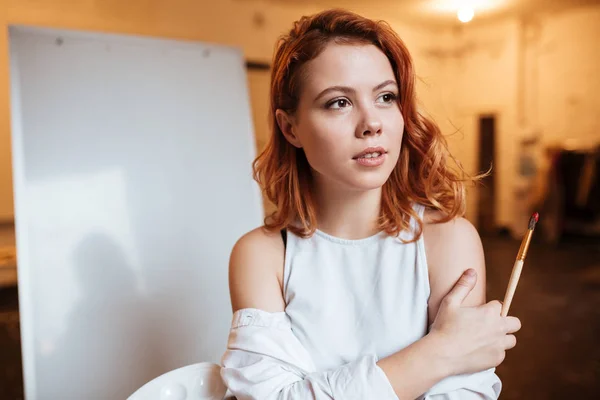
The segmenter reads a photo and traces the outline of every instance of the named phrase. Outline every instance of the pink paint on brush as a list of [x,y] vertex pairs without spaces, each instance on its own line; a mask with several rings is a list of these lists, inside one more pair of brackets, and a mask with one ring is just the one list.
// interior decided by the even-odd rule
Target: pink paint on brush
[[539,213],[537,212],[535,212],[531,217],[529,221],[529,227],[528,225],[529,230],[533,230],[539,220]]

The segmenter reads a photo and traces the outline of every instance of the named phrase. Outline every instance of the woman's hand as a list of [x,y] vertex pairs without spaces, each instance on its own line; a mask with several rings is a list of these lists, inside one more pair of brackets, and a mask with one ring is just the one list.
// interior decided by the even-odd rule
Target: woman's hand
[[505,358],[506,350],[513,348],[516,344],[516,339],[513,333],[517,332],[521,326],[519,319],[514,317],[501,317],[501,303],[495,300],[477,307],[463,307],[462,303],[473,288],[477,280],[476,272],[472,269],[465,271],[453,288],[443,299],[429,334],[440,344],[439,353],[446,361],[450,375],[477,372],[498,366]]

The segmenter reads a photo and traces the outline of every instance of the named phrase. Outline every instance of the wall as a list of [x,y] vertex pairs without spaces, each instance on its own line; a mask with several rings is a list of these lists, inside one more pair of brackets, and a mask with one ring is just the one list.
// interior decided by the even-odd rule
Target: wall
[[538,122],[548,143],[559,141],[569,138],[581,144],[600,141],[600,65],[600,5],[580,9],[540,21],[538,47],[539,56],[536,65],[531,66],[537,68],[537,98],[532,106],[533,122]]
[[4,29],[7,12],[7,5],[5,0],[0,0],[0,32],[0,223],[12,220],[14,215],[13,208],[11,153],[10,146],[9,96],[8,67],[8,47],[6,29]]
[[[501,225],[506,225],[511,219],[508,205],[510,201],[511,172],[514,164],[516,127],[514,104],[517,94],[517,58],[516,39],[518,31],[517,24],[514,20],[507,20],[491,25],[468,27],[453,33],[454,44],[444,55],[449,61],[445,70],[449,96],[446,100],[456,132],[448,138],[453,155],[459,159],[468,173],[473,175],[479,173],[478,139],[479,131],[478,121],[481,114],[496,114],[496,159],[493,172],[496,176],[496,220]],[[469,190],[467,215],[471,221],[475,221],[477,213],[477,190]]]
[[[451,147],[470,173],[477,173],[478,115],[484,113],[495,113],[498,117],[495,172],[497,177],[498,196],[496,200],[497,224],[519,230],[527,223],[520,211],[522,206],[514,197],[520,183],[517,174],[519,147],[520,140],[539,133],[540,143],[538,151],[541,170],[547,167],[541,156],[545,147],[554,144],[586,145],[600,142],[600,76],[597,72],[600,68],[600,5],[572,9],[561,13],[541,15],[534,19],[509,19],[490,24],[467,25],[453,32],[453,45],[448,48],[439,47],[435,56],[446,61],[443,73],[450,88],[446,88],[440,93],[452,93],[443,99],[454,123],[462,133],[451,138]],[[472,218],[476,215],[477,192],[472,190],[468,215]]]

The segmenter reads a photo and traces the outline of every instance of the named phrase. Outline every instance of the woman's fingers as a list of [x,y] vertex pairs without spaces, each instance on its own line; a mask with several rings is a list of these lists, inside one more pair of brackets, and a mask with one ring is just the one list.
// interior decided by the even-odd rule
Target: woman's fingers
[[506,335],[504,341],[505,339],[504,346],[505,350],[511,349],[515,347],[517,341],[515,335]]
[[477,272],[473,269],[469,269],[464,272],[460,278],[451,290],[445,297],[443,300],[443,304],[446,306],[455,307],[460,307],[462,303],[472,290],[474,288],[477,281]]
[[508,333],[513,333],[519,331],[521,328],[521,324],[520,320],[516,317],[512,317],[508,316],[510,317],[505,317],[505,332]]

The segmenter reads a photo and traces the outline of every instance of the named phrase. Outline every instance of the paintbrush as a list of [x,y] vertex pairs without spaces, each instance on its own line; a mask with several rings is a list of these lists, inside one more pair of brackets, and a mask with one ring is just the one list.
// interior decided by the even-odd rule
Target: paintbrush
[[539,215],[536,211],[530,218],[527,231],[522,240],[521,245],[514,264],[507,289],[502,306],[501,314],[504,318],[507,316],[522,270],[535,227],[539,219]]

